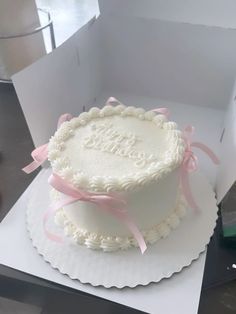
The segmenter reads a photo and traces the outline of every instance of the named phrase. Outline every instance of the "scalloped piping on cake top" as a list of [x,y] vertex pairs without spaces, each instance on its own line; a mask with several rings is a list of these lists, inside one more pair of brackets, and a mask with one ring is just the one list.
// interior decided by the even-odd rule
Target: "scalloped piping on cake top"
[[[66,214],[66,210],[60,208],[56,213],[54,219],[55,223],[64,229],[64,234],[69,237],[77,244],[85,245],[87,247],[91,249],[98,250],[102,250],[105,252],[112,252],[118,250],[125,250],[133,246],[136,247],[138,246],[137,242],[133,236],[128,237],[104,236],[86,231],[87,230],[82,230],[77,227],[67,218]],[[186,203],[183,196],[181,194],[177,200],[176,207],[170,215],[159,224],[154,226],[147,230],[141,230],[146,243],[152,244],[156,242],[162,238],[166,238],[173,228],[174,230],[179,224],[181,219],[185,216],[186,212]]]
[[[60,128],[50,140],[48,148],[48,158],[51,163],[53,171],[66,180],[75,186],[80,188],[97,192],[110,192],[129,191],[137,189],[153,181],[157,181],[161,179],[181,164],[185,149],[185,144],[182,138],[182,132],[178,130],[175,122],[167,121],[165,116],[151,111],[145,111],[143,108],[127,107],[122,104],[115,106],[107,105],[101,109],[94,107],[87,112],[83,112],[77,117],[67,122],[64,122]],[[83,173],[83,169],[76,170],[71,167],[69,159],[65,157],[61,157],[61,151],[66,148],[66,141],[73,136],[76,129],[84,126],[91,120],[113,115],[128,116],[136,117],[141,120],[146,120],[154,124],[160,129],[170,130],[172,139],[171,149],[174,152],[164,160],[158,166],[152,167],[152,163],[150,163],[151,166],[145,171],[138,171],[127,176],[121,178],[113,177],[89,176]],[[136,160],[141,166],[147,161],[144,160]],[[135,138],[130,138],[130,145]],[[145,156],[150,159],[156,156]]]

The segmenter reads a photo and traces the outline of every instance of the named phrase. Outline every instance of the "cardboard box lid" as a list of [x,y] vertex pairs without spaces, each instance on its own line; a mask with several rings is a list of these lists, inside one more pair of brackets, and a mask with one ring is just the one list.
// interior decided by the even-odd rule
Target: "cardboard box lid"
[[[100,43],[102,29],[98,27],[99,21],[91,25],[92,21],[82,28],[65,43],[51,54],[46,56],[31,66],[13,76],[13,81],[35,144],[37,146],[47,142],[49,137],[54,133],[57,119],[60,114],[68,111],[73,114],[77,114],[82,110],[83,106],[88,104],[91,106],[95,97],[101,92],[102,86],[100,63],[98,58],[99,53],[105,54],[100,45],[96,46],[96,41]],[[226,121],[227,131],[221,146],[222,150],[222,165],[220,167],[221,174],[218,178],[217,185],[217,191],[219,195],[218,201],[220,201],[233,183],[236,177],[232,169],[234,165],[233,156],[236,156],[236,144],[233,126],[234,122],[231,115],[232,109],[229,108]],[[230,93],[233,88],[233,78],[232,80],[232,87],[230,83],[227,99],[222,103],[225,110],[230,100]],[[232,33],[231,30],[223,29],[219,29],[220,32]],[[187,28],[197,28],[193,25],[181,24]],[[225,54],[224,60],[228,67],[228,54]],[[206,61],[207,62],[213,61],[210,54]],[[109,29],[110,35],[114,40],[113,35],[112,28]],[[230,71],[233,77],[236,69]],[[143,19],[133,17],[133,19],[142,21]],[[169,22],[159,21],[163,24],[170,24]],[[231,160],[228,154],[224,154],[223,152],[230,152]],[[220,134],[216,134],[215,137],[220,139]],[[230,46],[234,52],[236,50],[234,46]],[[204,30],[208,29],[203,28],[201,33],[205,34]],[[154,20],[147,21],[151,25]],[[154,23],[155,30],[158,23]],[[191,31],[188,37],[191,39]],[[128,28],[131,23],[127,23]],[[42,120],[44,124],[42,128]],[[215,94],[213,89],[212,94]],[[233,103],[231,100],[231,107]],[[209,123],[211,123],[210,116]]]
[[214,27],[208,27],[197,25],[131,16],[108,16],[100,18],[104,62],[106,66],[105,73],[105,85],[111,90],[120,89],[124,92],[132,93],[190,105],[197,105],[221,109],[225,110],[230,101],[236,70],[236,30]]
[[51,53],[38,60],[30,66],[12,76],[12,79],[30,131],[34,143],[36,147],[47,142],[51,136],[55,133],[58,117],[62,114],[66,112],[77,115],[83,111],[85,105],[93,103],[95,95],[100,88],[101,81],[99,77],[101,71],[99,71],[94,46],[99,38],[91,40],[91,33],[96,29],[90,27],[94,20],[92,18],[87,24],[78,31],[65,42]]
[[200,0],[196,1],[182,0],[177,1],[175,0],[126,0],[125,4],[119,0],[98,0],[101,15],[116,15],[137,16],[141,17],[154,18],[171,21],[205,25],[212,26],[218,26],[228,28],[236,28],[236,21],[235,17],[236,3],[234,0]]

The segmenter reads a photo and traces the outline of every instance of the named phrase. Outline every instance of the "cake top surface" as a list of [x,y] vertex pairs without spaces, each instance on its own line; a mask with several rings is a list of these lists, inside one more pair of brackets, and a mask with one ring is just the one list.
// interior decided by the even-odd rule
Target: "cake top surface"
[[167,121],[165,116],[151,111],[146,111],[142,108],[128,107],[120,104],[116,106],[107,105],[101,109],[94,107],[68,122],[64,122],[51,139],[49,143],[48,156],[54,172],[66,179],[74,185],[83,189],[99,192],[121,191],[130,190],[154,180],[158,180],[173,170],[182,162],[185,146],[181,136],[181,132],[177,128],[176,123]]

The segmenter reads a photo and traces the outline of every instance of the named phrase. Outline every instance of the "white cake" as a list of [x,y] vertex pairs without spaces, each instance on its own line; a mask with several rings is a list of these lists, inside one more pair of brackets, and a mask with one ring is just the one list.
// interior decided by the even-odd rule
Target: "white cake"
[[[151,111],[146,111],[141,108],[129,107],[119,104],[115,106],[108,105],[100,109],[94,107],[68,122],[63,123],[49,142],[48,157],[54,172],[78,189],[95,193],[108,194],[116,193],[127,202],[126,209],[133,221],[142,233],[146,243],[153,243],[160,239],[169,235],[170,231],[178,225],[181,217],[185,215],[185,208],[179,185],[179,173],[185,149],[185,144],[175,122],[168,122],[165,116]],[[65,234],[71,237],[76,243],[84,245],[92,249],[101,249],[105,251],[113,251],[137,246],[137,242],[126,225],[110,213],[105,212],[94,203],[78,201],[58,210],[55,216],[55,221],[64,228]],[[60,192],[52,193],[52,198],[63,197]]]

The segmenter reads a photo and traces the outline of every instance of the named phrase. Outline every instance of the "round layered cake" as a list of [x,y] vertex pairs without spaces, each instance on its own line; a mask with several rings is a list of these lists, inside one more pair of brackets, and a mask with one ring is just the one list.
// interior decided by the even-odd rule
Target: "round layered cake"
[[[171,230],[176,227],[185,213],[185,208],[179,185],[179,173],[185,149],[185,144],[182,138],[182,133],[177,128],[176,123],[168,121],[164,115],[142,109],[124,105],[116,102],[115,106],[107,105],[101,109],[94,107],[69,121],[63,123],[49,142],[48,151],[48,157],[54,172],[79,190],[102,195],[115,195],[124,200],[126,204],[124,209],[141,232],[146,243],[153,243],[169,234]],[[110,252],[120,249],[126,249],[137,245],[137,241],[125,224],[109,211],[102,210],[96,203],[85,201],[78,201],[58,210],[55,216],[56,223],[63,227],[66,235],[70,236],[75,242],[93,249],[101,249],[106,252]],[[58,198],[63,198],[63,194],[53,190],[51,194],[53,201]]]

